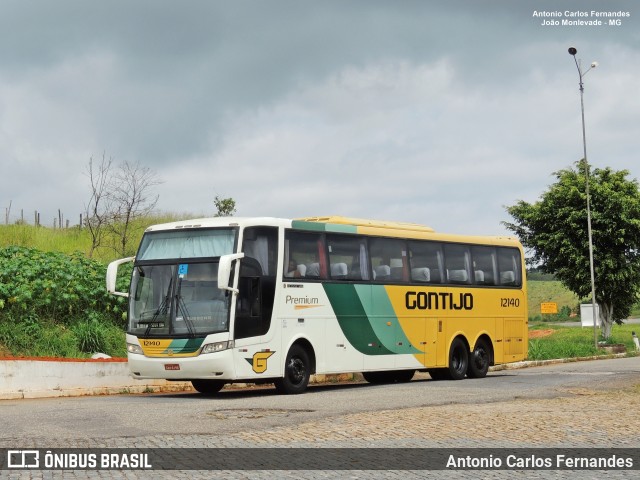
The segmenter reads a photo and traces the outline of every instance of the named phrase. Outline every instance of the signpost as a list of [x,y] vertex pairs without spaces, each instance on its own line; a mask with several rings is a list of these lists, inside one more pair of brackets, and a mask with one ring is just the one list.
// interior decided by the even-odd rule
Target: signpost
[[541,308],[541,314],[557,314],[558,312],[557,303],[555,302],[544,302],[540,304]]

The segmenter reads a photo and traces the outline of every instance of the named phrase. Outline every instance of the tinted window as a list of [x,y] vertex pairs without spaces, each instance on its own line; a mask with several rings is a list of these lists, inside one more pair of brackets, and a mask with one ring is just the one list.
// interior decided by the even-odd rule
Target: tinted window
[[480,285],[495,285],[497,276],[496,253],[496,249],[492,247],[476,246],[472,246],[471,250],[473,262],[473,275],[474,283]]
[[520,254],[519,250],[511,248],[498,248],[497,250],[499,277],[500,283],[498,284],[505,286],[522,286],[521,263]]
[[316,279],[327,278],[326,255],[322,234],[301,232],[287,231],[285,235],[284,277],[289,279],[298,278]]
[[372,271],[372,277],[375,282],[407,281],[404,275],[406,262],[406,244],[404,240],[381,238],[371,238],[369,243]]
[[444,248],[445,264],[447,283],[456,284],[467,284],[471,283],[470,268],[470,255],[468,246],[452,244],[445,244]]
[[327,245],[330,278],[336,280],[369,280],[369,262],[367,252],[365,239],[357,236],[337,235],[327,235],[326,239]]
[[431,242],[423,242],[411,241],[409,244],[409,249],[411,268],[411,278],[412,282],[423,283],[442,283],[443,279],[444,260],[443,259],[442,247],[439,243]]

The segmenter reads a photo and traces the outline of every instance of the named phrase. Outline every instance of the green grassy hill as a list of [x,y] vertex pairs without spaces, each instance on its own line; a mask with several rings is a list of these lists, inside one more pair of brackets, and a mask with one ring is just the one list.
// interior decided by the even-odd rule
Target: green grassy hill
[[[65,229],[55,229],[41,226],[37,227],[26,224],[13,224],[9,225],[0,225],[0,248],[14,246],[33,248],[47,252],[58,252],[68,254],[79,252],[88,255],[91,245],[91,237],[88,229],[81,229],[76,226]],[[130,243],[132,251],[126,254],[134,254],[140,241],[142,234],[147,227],[151,225],[175,221],[179,219],[176,215],[166,215],[150,217],[136,221],[132,226],[132,234]],[[107,235],[103,242],[103,246],[94,252],[93,258],[106,263],[122,256],[109,246],[116,243],[114,239]],[[179,218],[189,218],[188,214]]]
[[572,312],[578,313],[580,301],[578,297],[563,286],[560,281],[552,280],[546,280],[542,281],[530,281],[527,283],[528,289],[528,304],[529,318],[534,319],[537,317],[548,317],[541,315],[540,305],[544,302],[554,302],[558,304],[559,311],[564,307],[569,307]]

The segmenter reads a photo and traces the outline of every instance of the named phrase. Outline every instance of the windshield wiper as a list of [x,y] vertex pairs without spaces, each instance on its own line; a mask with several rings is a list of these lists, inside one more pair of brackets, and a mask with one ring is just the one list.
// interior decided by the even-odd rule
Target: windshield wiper
[[171,291],[173,280],[171,277],[168,287],[167,291],[161,303],[158,308],[155,312],[144,333],[145,337],[149,335],[151,329],[156,323],[157,318],[162,314],[166,315],[169,303],[171,296]]
[[195,337],[195,331],[192,323],[189,317],[189,313],[184,300],[181,294],[182,279],[178,279],[178,287],[176,293],[177,307],[182,315],[183,320],[186,326],[189,333],[189,337],[191,338]]

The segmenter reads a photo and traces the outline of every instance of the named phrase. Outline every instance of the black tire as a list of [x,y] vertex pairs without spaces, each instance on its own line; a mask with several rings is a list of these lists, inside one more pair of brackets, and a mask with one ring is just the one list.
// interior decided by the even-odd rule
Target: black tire
[[459,338],[455,338],[451,345],[449,353],[449,364],[448,369],[449,377],[453,380],[461,380],[466,376],[468,367],[468,349],[464,342]]
[[194,389],[200,393],[206,395],[214,395],[218,393],[224,386],[225,382],[217,380],[192,380],[191,382]]
[[467,374],[468,378],[484,378],[487,374],[491,361],[491,349],[487,341],[481,338],[477,341],[473,351],[470,356]]
[[307,351],[299,345],[293,345],[290,350],[286,358],[283,378],[276,380],[275,385],[278,392],[286,394],[299,394],[304,392],[307,388],[311,372],[311,365]]

